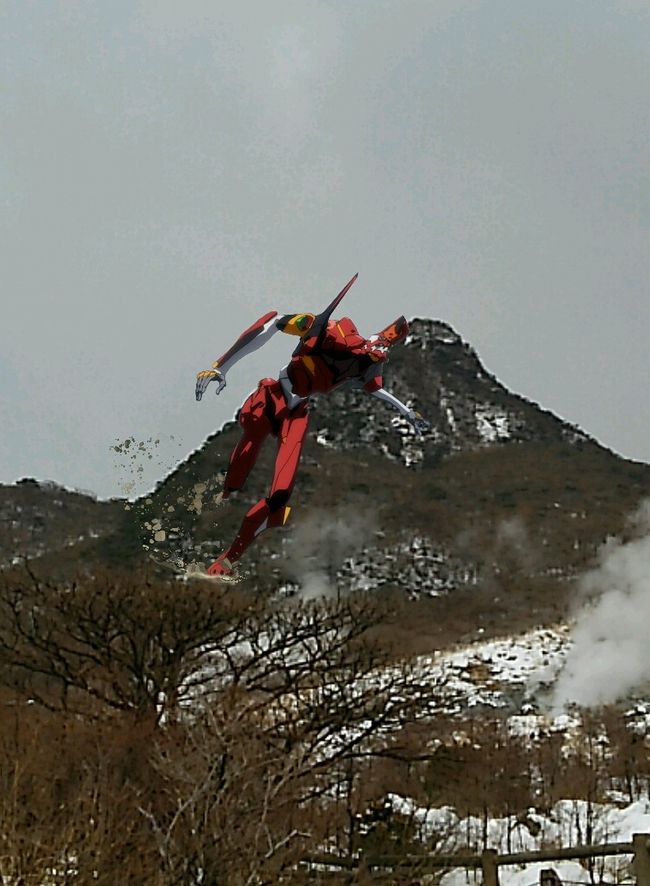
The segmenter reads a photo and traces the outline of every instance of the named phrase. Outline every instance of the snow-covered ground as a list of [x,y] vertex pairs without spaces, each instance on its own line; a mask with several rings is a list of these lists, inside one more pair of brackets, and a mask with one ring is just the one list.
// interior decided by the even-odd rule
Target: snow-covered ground
[[[437,853],[480,853],[486,845],[501,854],[535,851],[553,846],[566,847],[584,844],[631,842],[634,833],[650,833],[650,802],[647,798],[630,803],[620,795],[613,795],[610,804],[589,804],[583,800],[562,800],[546,816],[531,808],[526,816],[490,819],[487,823],[474,816],[460,817],[452,806],[430,809],[417,806],[411,798],[391,794],[389,798],[394,811],[412,818],[422,840],[434,842]],[[482,642],[420,658],[417,664],[423,675],[436,682],[439,708],[449,713],[458,713],[481,706],[512,711],[513,699],[525,700],[555,680],[572,645],[568,626],[532,630],[518,636]],[[635,882],[629,854],[592,859],[596,879],[592,880],[585,861],[538,862],[518,866],[499,866],[499,879],[502,886],[531,886],[540,882],[540,871],[552,867],[564,883],[602,882],[609,883]],[[526,712],[531,706],[524,701],[518,712],[509,714],[506,721],[512,732],[535,738],[541,730],[563,732],[568,736],[580,728],[580,720],[569,714],[550,715]],[[442,886],[467,886],[482,882],[482,873],[458,868],[446,873],[441,880]],[[647,717],[646,705],[626,712],[629,723]]]
[[[511,732],[535,739],[542,732],[558,731],[568,738],[580,730],[580,719],[570,714],[553,715],[537,712],[531,702],[536,693],[554,682],[571,647],[570,629],[564,625],[533,629],[517,636],[481,641],[417,658],[415,668],[431,713],[461,714],[483,707],[502,712]],[[475,816],[462,817],[450,806],[435,809],[420,807],[409,797],[392,794],[388,798],[394,811],[413,819],[420,839],[440,853],[479,853],[487,846],[502,854],[592,843],[631,842],[634,833],[650,833],[650,799],[641,799],[631,804],[621,795],[612,795],[611,804],[589,804],[583,800],[562,800],[545,815],[532,808],[523,816],[491,819],[487,823]],[[523,866],[507,865],[498,867],[501,886],[532,886],[539,883],[540,871],[552,867],[565,883],[632,883],[631,854],[592,859],[596,880],[592,880],[585,861],[539,862]],[[483,874],[456,868],[443,876],[441,886],[478,886]],[[321,753],[326,756],[356,734],[373,726],[362,721],[323,742]],[[383,686],[392,676],[392,668],[383,668],[351,687],[351,696],[371,685]],[[647,706],[639,705],[625,713],[629,725],[648,720]],[[286,663],[297,664],[305,651],[298,646],[290,651],[279,647],[277,653]],[[244,660],[254,652],[247,643],[239,643],[231,650]],[[205,662],[215,680],[223,679],[223,673],[214,657]]]
[[[570,644],[568,628],[560,626],[553,628],[538,628],[517,636],[474,643],[463,647],[418,657],[415,662],[415,674],[427,698],[428,713],[461,714],[479,707],[487,707],[510,714],[508,721],[513,731],[532,735],[540,729],[565,731],[576,725],[574,719],[564,714],[552,718],[531,712],[528,700],[537,690],[554,680],[563,663]],[[214,689],[210,677],[219,685],[224,678],[220,652],[206,646],[204,660],[188,678],[183,688],[187,696],[186,705],[196,704],[203,691]],[[290,650],[280,647],[269,655],[284,666],[289,662],[295,664],[309,652],[298,645]],[[384,668],[364,679],[364,684],[373,683],[382,686],[395,675],[392,668]],[[231,651],[243,660],[254,653],[247,644],[238,643]],[[257,642],[264,647],[266,637]]]
[[[552,868],[557,874],[563,884],[592,883],[588,870],[575,861],[565,861],[551,862],[545,861],[532,863],[522,866],[500,866],[498,874],[500,886],[539,886],[541,872]],[[463,869],[455,869],[443,875],[439,886],[477,886],[483,882],[482,872],[468,872]],[[629,859],[624,864],[618,857],[621,867],[617,872],[609,871],[603,872],[602,880],[597,876],[596,882],[611,883],[632,883],[636,880],[627,869],[629,865]]]
[[[570,645],[569,629],[565,625],[552,628],[536,628],[518,636],[479,642],[460,648],[419,657],[418,669],[425,680],[430,679],[436,686],[436,693],[442,709],[449,713],[456,713],[479,706],[488,706],[492,708],[507,708],[512,706],[514,697],[529,698],[538,689],[554,681],[564,661]],[[534,721],[528,717],[525,726],[532,726]],[[527,709],[524,703],[521,713],[525,713]],[[565,717],[559,717],[559,722],[564,723]]]
[[[487,824],[487,838],[484,843],[484,821],[475,817],[460,818],[452,807],[429,809],[418,807],[411,799],[392,794],[390,799],[393,810],[413,819],[422,838],[426,840],[436,839],[436,851],[442,854],[467,851],[479,853],[485,845],[501,854],[535,851],[553,846],[566,847],[587,844],[630,842],[634,833],[650,833],[650,801],[643,799],[620,808],[613,804],[589,804],[582,800],[564,800],[557,803],[548,815],[544,816],[531,809],[523,821],[514,817],[491,819]],[[527,886],[538,882],[541,869],[553,867],[565,882],[590,882],[587,868],[576,861],[549,862],[545,861],[521,865],[506,865],[498,867],[501,886]],[[631,855],[616,855],[592,860],[598,879],[611,884],[634,880],[630,871]],[[481,880],[483,876],[460,868],[447,872],[442,879],[442,886],[464,886]]]

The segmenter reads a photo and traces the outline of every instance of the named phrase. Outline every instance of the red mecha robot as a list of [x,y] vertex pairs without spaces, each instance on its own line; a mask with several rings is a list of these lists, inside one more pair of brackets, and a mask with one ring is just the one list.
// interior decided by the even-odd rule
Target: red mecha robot
[[382,370],[391,346],[405,339],[409,326],[403,316],[369,339],[361,336],[350,318],[330,319],[332,314],[357,278],[356,274],[321,314],[301,313],[278,317],[275,310],[266,314],[245,330],[232,347],[212,364],[213,368],[197,373],[196,399],[200,400],[210,382],[217,381],[216,395],[226,386],[226,373],[244,356],[258,349],[279,331],[299,337],[299,342],[287,366],[280,371],[278,379],[264,378],[244,403],[238,416],[243,435],[231,455],[222,493],[223,499],[242,487],[254,465],[264,440],[270,435],[278,440],[272,485],[268,494],[249,509],[233,542],[206,571],[209,576],[224,579],[233,578],[233,565],[259,534],[267,528],[285,524],[290,511],[288,505],[308,425],[310,394],[328,393],[345,384],[351,384],[396,408],[410,423],[418,435],[424,433],[429,426],[419,413],[412,410],[382,387]]

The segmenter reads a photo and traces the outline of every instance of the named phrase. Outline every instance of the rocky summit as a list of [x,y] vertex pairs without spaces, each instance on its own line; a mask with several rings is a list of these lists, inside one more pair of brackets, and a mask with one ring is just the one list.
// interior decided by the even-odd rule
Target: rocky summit
[[343,389],[333,397],[314,397],[312,428],[319,443],[339,449],[372,448],[410,467],[437,460],[443,456],[505,442],[520,443],[524,442],[553,443],[588,441],[587,435],[574,426],[561,421],[551,413],[509,391],[483,367],[475,351],[445,322],[414,318],[410,324],[411,330],[404,346],[394,348],[385,374],[385,386],[400,399],[423,413],[433,427],[422,439],[415,438],[407,423],[389,409],[378,408],[377,402],[357,391]]

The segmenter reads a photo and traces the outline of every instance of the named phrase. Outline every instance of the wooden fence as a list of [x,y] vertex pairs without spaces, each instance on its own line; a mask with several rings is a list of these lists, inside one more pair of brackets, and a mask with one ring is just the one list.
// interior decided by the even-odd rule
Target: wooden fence
[[[484,886],[499,886],[499,867],[507,865],[518,865],[542,861],[572,860],[626,854],[633,855],[633,865],[637,886],[650,886],[650,834],[634,834],[631,843],[612,843],[561,848],[550,848],[537,851],[506,854],[499,854],[496,850],[488,849],[478,855],[451,854],[447,855],[377,856],[363,856],[359,858],[348,858],[325,853],[311,855],[303,860],[305,865],[312,869],[346,872],[350,874],[375,873],[381,876],[390,873],[403,876],[409,872],[421,874],[456,868],[482,869]],[[552,881],[553,877],[550,871],[547,882]]]

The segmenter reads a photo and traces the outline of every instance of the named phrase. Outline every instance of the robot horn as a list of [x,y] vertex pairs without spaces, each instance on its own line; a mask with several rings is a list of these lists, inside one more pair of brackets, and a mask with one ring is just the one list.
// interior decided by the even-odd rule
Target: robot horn
[[312,326],[310,331],[312,335],[323,336],[327,327],[327,323],[331,315],[358,277],[358,273],[356,273],[324,311],[317,315]]

